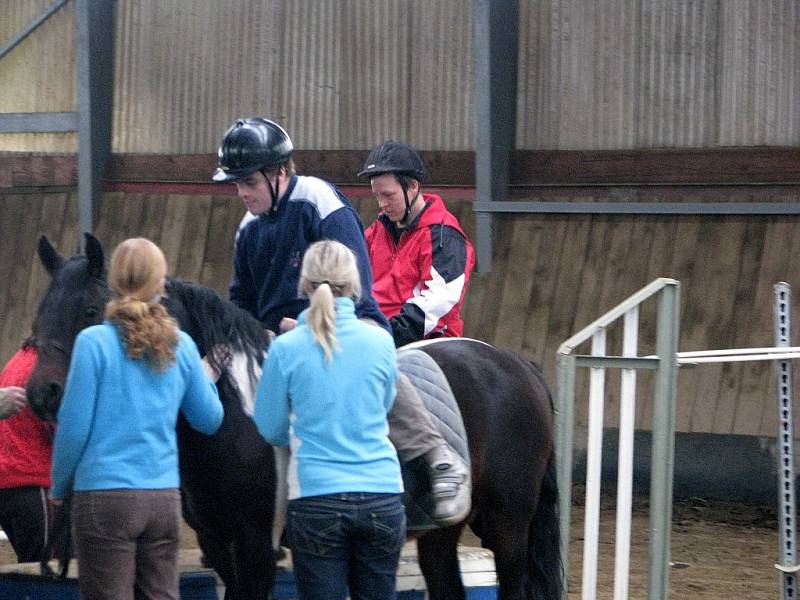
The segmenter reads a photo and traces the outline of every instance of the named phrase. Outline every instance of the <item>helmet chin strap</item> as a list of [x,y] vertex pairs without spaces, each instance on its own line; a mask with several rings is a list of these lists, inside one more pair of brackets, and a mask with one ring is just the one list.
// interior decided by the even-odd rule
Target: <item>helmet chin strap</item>
[[270,192],[271,200],[270,214],[274,214],[277,208],[279,187],[280,168],[279,167],[277,179],[274,188],[266,173],[263,173],[267,183]]
[[401,186],[405,202],[405,209],[403,218],[399,221],[399,225],[403,227],[407,226],[409,219],[411,215],[411,204],[415,202],[419,196],[419,188],[417,193],[411,201],[409,201],[406,183],[401,182]]

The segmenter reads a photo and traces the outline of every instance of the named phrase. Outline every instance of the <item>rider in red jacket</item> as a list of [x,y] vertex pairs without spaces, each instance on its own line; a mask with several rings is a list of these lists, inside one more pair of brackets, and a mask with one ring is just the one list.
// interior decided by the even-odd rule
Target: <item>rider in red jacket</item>
[[[422,194],[421,183],[425,174],[421,158],[410,145],[388,140],[372,151],[360,176],[367,176],[382,213],[365,234],[373,277],[373,294],[382,313],[389,319],[395,343],[398,347],[424,338],[462,335],[463,329],[460,310],[469,277],[474,264],[473,248],[457,221],[438,196]],[[471,489],[470,474],[465,462],[444,442],[413,386],[404,374],[398,373],[398,397],[405,397],[405,402],[395,402],[395,408],[389,413],[390,439],[398,449],[402,462],[413,455],[407,449],[416,447],[414,454],[424,454],[431,470],[432,490],[436,506],[433,517],[439,524],[452,525],[469,513]],[[404,405],[419,407],[414,411],[402,409]],[[407,440],[419,440],[410,445]]]
[[381,210],[379,217],[365,233],[374,278],[373,294],[385,316],[389,318],[397,346],[427,338],[444,336],[455,337],[464,335],[460,311],[470,275],[474,265],[474,250],[458,221],[448,210],[439,196],[422,193],[421,184],[425,174],[421,159],[413,148],[400,142],[387,141],[373,150],[361,175],[369,177],[372,189]]

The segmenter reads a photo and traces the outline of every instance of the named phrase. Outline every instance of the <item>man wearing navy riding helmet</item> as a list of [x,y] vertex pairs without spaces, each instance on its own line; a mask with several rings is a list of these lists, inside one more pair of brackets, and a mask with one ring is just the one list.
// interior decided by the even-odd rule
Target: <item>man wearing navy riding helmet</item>
[[[396,346],[434,337],[459,337],[464,332],[460,311],[469,278],[474,265],[473,248],[457,220],[447,209],[439,196],[422,193],[421,184],[425,176],[424,165],[418,153],[408,144],[390,140],[381,144],[370,153],[360,176],[367,176],[381,211],[377,219],[365,233],[373,277],[373,293],[384,315],[389,319]],[[468,467],[443,441],[435,445],[431,436],[426,437],[432,445],[425,449],[425,456],[429,459],[435,497],[450,498],[439,510],[444,513],[456,512],[469,505],[470,485]],[[413,414],[405,421],[399,413],[392,423],[395,428],[421,426],[419,422],[412,422]],[[398,390],[410,385],[401,375],[398,379]]]
[[459,337],[464,334],[460,311],[474,263],[474,250],[455,216],[450,213],[439,196],[422,192],[421,184],[426,174],[422,161],[415,149],[402,142],[386,141],[373,150],[359,175],[368,177],[381,211],[376,221],[366,231],[367,246],[374,279],[373,293],[382,311],[389,320],[397,346],[432,337]]

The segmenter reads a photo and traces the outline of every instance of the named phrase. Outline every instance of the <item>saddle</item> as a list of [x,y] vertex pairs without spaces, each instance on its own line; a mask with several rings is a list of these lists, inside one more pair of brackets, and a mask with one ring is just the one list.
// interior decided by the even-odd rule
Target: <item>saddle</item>
[[[434,423],[450,447],[469,465],[470,461],[466,434],[461,413],[446,377],[435,361],[426,353],[417,349],[399,349],[397,356],[398,369],[409,378],[432,417]],[[424,459],[420,457],[402,465],[402,474],[404,486],[404,503],[406,507],[407,527],[408,531],[427,531],[438,527],[432,518],[434,505],[430,492],[431,485],[428,467]]]

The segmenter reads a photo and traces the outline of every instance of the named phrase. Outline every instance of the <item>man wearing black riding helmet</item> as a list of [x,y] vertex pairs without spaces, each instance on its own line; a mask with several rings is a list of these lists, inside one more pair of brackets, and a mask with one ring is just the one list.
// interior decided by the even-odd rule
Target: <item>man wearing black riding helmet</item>
[[371,294],[372,279],[363,236],[363,226],[359,216],[342,193],[333,185],[318,178],[296,175],[292,157],[293,145],[286,131],[276,123],[262,118],[238,119],[226,133],[219,150],[219,167],[212,176],[215,182],[233,182],[248,211],[256,217],[245,224],[239,233],[235,246],[234,271],[230,289],[230,300],[260,320],[266,328],[278,333],[292,327],[297,316],[309,303],[298,295],[299,274],[303,256],[308,246],[317,240],[330,239],[341,242],[353,251],[357,259],[364,294],[355,309],[359,317],[367,317],[386,327],[386,321]]
[[[335,186],[318,178],[296,175],[291,155],[293,147],[287,132],[274,122],[260,118],[238,120],[226,133],[219,150],[219,167],[212,177],[217,182],[233,182],[252,218],[244,220],[236,241],[233,278],[230,288],[230,300],[255,316],[269,329],[278,333],[293,328],[297,317],[309,304],[298,292],[300,268],[305,251],[311,243],[324,239],[338,240],[352,250],[356,258],[361,279],[362,295],[355,308],[358,318],[369,320],[390,331],[389,324],[372,296],[372,276],[360,218],[344,196]],[[390,438],[402,462],[422,457],[430,468],[435,502],[434,517],[441,525],[450,525],[464,519],[470,511],[469,473],[463,462],[450,451],[421,400],[410,385],[398,384],[395,402],[389,414]]]

